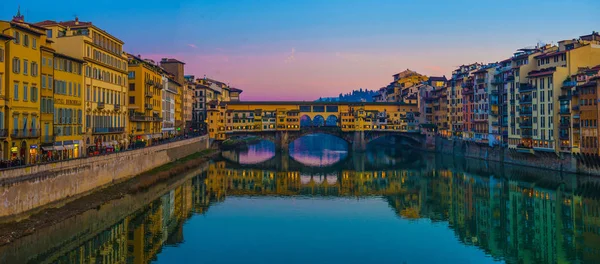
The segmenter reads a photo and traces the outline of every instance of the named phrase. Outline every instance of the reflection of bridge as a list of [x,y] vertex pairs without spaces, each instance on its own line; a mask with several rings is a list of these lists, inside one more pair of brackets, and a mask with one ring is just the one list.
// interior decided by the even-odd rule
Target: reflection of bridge
[[[399,157],[386,157],[378,163],[368,161],[374,159],[377,153],[363,152],[348,152],[347,156],[332,164],[321,166],[311,166],[303,163],[295,159],[287,152],[274,153],[272,157],[264,161],[252,164],[241,164],[239,157],[240,153],[236,151],[224,151],[220,154],[227,162],[227,167],[244,169],[245,168],[262,169],[282,171],[294,171],[314,173],[327,173],[339,171],[343,169],[351,168],[356,171],[375,170],[395,168],[412,168],[416,169],[422,166],[422,159],[421,155],[410,150],[406,149]],[[397,166],[390,166],[391,163]]]
[[417,105],[400,103],[360,103],[338,102],[334,103],[316,102],[224,102],[220,104],[211,104],[208,115],[209,133],[210,138],[216,140],[223,140],[236,136],[258,136],[273,141],[278,149],[287,149],[289,143],[300,137],[310,134],[322,133],[336,136],[348,142],[353,150],[365,150],[367,143],[375,139],[386,136],[396,136],[401,137],[408,143],[415,146],[424,146],[425,137],[419,133],[418,110]]

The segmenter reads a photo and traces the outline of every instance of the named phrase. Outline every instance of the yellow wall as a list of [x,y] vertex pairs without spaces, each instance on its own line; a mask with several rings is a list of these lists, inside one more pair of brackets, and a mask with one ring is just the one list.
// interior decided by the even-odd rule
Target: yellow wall
[[[0,24],[0,30],[6,34],[12,36],[18,36],[19,40],[14,40],[7,43],[5,55],[6,64],[5,80],[4,84],[9,92],[5,93],[8,97],[6,101],[8,111],[5,115],[6,120],[6,128],[9,129],[9,135],[4,142],[2,147],[4,160],[14,157],[22,157],[27,163],[35,161],[38,152],[39,144],[39,134],[40,114],[39,103],[40,95],[39,91],[40,83],[40,62],[41,54],[40,50],[42,41],[41,37],[43,33],[25,24],[17,27],[15,23],[2,21]],[[14,59],[18,59],[18,67],[21,69],[16,74],[14,70],[17,65],[13,63]],[[25,37],[29,45],[25,46],[26,42]],[[15,93],[15,87],[17,87],[17,93]]]
[[128,87],[127,100],[129,112],[129,126],[127,133],[136,137],[139,136],[141,140],[148,140],[154,136],[158,136],[162,131],[162,90],[163,86],[162,79],[162,70],[157,66],[130,55],[129,60]]
[[[231,103],[224,106],[208,106],[208,113],[207,120],[209,137],[218,140],[223,140],[227,138],[227,133],[244,131],[249,132],[272,130],[272,124],[279,131],[296,131],[300,130],[302,116],[308,116],[313,122],[317,116],[321,116],[327,123],[327,118],[332,115],[336,117],[339,126],[342,131],[373,130],[412,132],[418,131],[419,127],[417,122],[408,120],[409,112],[418,112],[417,104],[348,104],[342,103],[336,104],[292,103],[257,103],[249,102],[247,103]],[[337,111],[331,112],[300,112],[302,106],[323,106],[326,111],[326,106],[337,106]],[[275,113],[275,123],[266,123],[274,116],[265,117],[265,112]],[[380,123],[379,116],[385,121]]]
[[56,142],[73,141],[77,141],[77,147],[79,147],[83,138],[84,102],[84,89],[83,84],[84,80],[83,73],[83,61],[58,54],[55,54],[54,61],[54,133]]

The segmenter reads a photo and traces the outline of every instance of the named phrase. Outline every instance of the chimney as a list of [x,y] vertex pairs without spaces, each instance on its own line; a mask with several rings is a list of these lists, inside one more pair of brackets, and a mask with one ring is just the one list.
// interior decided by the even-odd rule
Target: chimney
[[75,18],[75,25],[79,25],[79,20],[77,16]]

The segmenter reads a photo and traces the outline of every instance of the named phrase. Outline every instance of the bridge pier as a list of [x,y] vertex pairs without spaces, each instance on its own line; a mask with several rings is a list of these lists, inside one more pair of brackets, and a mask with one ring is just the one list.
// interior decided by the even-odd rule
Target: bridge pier
[[363,131],[355,131],[353,137],[352,146],[352,150],[356,152],[362,152],[366,151],[367,141],[366,143],[365,136],[365,132]]
[[287,153],[289,150],[289,136],[287,131],[277,131],[275,137],[275,147],[276,151],[284,153]]

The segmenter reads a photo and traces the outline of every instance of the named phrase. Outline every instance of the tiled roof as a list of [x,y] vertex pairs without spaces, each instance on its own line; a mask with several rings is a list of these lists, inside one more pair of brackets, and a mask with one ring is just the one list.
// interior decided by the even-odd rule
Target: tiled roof
[[433,81],[442,81],[446,82],[447,80],[448,79],[444,76],[441,77],[437,76],[432,76],[428,78],[430,79],[428,80]]
[[243,91],[243,90],[236,88],[231,87],[229,88],[230,92],[237,92],[242,93]]
[[161,61],[161,63],[178,63],[185,64],[185,63],[176,59],[172,58],[162,58]]
[[535,55],[536,60],[538,58],[544,58],[553,56],[562,54],[566,53],[566,50],[562,50],[564,51],[559,51],[551,52],[543,54],[536,56]]
[[14,39],[14,37],[4,34],[0,33],[0,38],[6,39],[10,39],[8,40],[13,39]]

